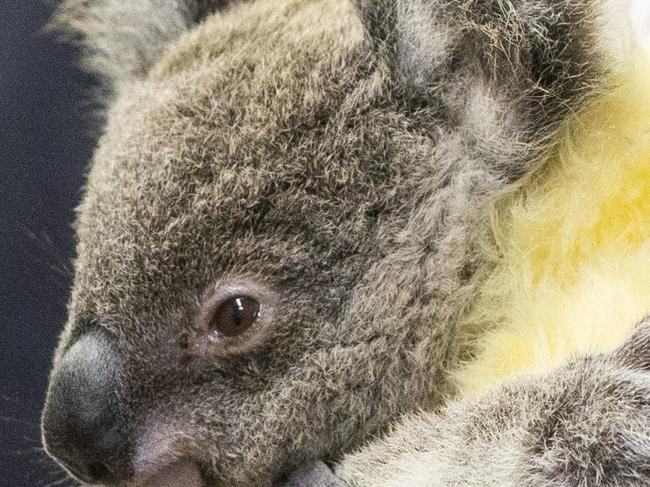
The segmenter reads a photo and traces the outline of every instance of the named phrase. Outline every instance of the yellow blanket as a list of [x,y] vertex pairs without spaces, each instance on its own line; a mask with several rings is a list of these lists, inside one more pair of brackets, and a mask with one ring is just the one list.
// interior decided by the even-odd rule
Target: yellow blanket
[[621,342],[637,322],[650,312],[650,69],[645,55],[640,50],[635,65],[615,83],[615,87],[566,124],[557,145],[541,171],[517,192],[498,204],[493,213],[495,244],[489,248],[495,267],[481,291],[480,297],[466,319],[465,328],[481,337],[478,357],[456,375],[462,390],[469,393],[480,391],[519,375],[545,372],[573,356],[611,349]]

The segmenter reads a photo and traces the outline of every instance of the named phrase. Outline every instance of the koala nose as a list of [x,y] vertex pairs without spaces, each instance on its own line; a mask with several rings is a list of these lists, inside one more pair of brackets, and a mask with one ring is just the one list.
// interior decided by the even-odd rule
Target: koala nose
[[129,446],[122,433],[124,429],[116,405],[117,372],[120,366],[119,355],[106,335],[100,332],[94,332],[82,337],[66,351],[51,378],[42,420],[43,443],[47,452],[80,481],[93,484],[115,484],[129,479],[132,470],[129,458]]

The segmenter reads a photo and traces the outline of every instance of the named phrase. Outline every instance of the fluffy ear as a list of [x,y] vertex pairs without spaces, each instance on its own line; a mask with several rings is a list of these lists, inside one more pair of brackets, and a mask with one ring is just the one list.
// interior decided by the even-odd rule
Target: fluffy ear
[[419,0],[353,0],[375,53],[385,60],[399,78],[414,86],[426,84],[433,76],[438,66],[445,62],[449,54],[450,30],[436,10],[441,10],[438,2]]
[[488,0],[353,0],[374,48],[380,56],[388,62],[394,74],[410,88],[422,89],[440,82],[440,73],[459,72],[467,69],[488,79],[501,79],[502,84],[507,76],[529,83],[531,89],[541,88],[540,97],[545,93],[561,94],[563,88],[576,85],[571,79],[586,79],[585,70],[599,63],[597,68],[618,71],[626,69],[635,53],[634,45],[639,45],[650,53],[650,2],[646,0],[525,0],[517,2]]
[[[399,87],[408,95],[420,96],[435,91],[438,95],[450,85],[458,85],[468,78],[494,80],[504,76],[515,77],[529,75],[517,72],[531,58],[533,51],[544,49],[549,37],[549,19],[561,17],[564,12],[556,12],[551,8],[537,6],[552,3],[548,0],[529,0],[519,3],[536,9],[511,6],[509,2],[479,0],[353,0],[376,55],[386,63]],[[501,80],[497,84],[508,85],[508,80]]]
[[213,11],[226,5],[228,0],[64,0],[56,11],[50,26],[53,30],[62,32],[67,39],[80,44],[83,52],[82,64],[84,68],[98,75],[104,81],[109,92],[117,91],[122,83],[144,75],[158,58],[166,45],[175,39],[192,25]]

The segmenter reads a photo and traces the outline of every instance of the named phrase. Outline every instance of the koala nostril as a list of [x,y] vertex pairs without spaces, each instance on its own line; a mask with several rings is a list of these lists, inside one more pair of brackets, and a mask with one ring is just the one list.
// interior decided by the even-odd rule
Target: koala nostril
[[88,464],[88,473],[89,477],[93,479],[92,482],[105,482],[109,480],[112,475],[110,471],[106,465],[98,462]]
[[86,483],[115,483],[128,480],[132,471],[129,454],[130,449],[128,440],[123,433],[125,429],[118,411],[116,394],[117,384],[116,374],[120,366],[118,353],[104,333],[94,332],[82,337],[64,354],[52,375],[42,421],[43,439],[46,451],[75,477]]

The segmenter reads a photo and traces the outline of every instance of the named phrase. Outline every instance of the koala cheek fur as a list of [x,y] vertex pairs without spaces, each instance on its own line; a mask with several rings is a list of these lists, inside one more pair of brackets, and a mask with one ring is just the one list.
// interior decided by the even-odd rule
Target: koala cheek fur
[[[335,473],[351,485],[431,485],[477,485],[583,485],[603,469],[598,456],[587,458],[558,440],[545,451],[533,439],[547,431],[572,433],[572,423],[549,429],[559,398],[579,392],[576,383],[599,384],[597,371],[606,370],[611,383],[629,377],[629,361],[603,355],[563,366],[568,352],[544,363],[537,379],[519,379],[535,367],[513,366],[504,373],[493,364],[527,349],[508,334],[514,302],[534,311],[517,281],[531,266],[516,236],[526,222],[538,221],[533,231],[551,247],[568,234],[544,229],[544,223],[579,218],[568,198],[552,198],[556,191],[575,189],[558,167],[581,167],[561,152],[575,139],[574,127],[627,105],[615,87],[631,70],[639,45],[626,12],[646,12],[641,3],[588,0],[520,0],[516,2],[398,0],[182,1],[66,0],[54,21],[84,46],[84,65],[103,77],[106,126],[92,163],[76,226],[78,242],[69,318],[56,355],[43,423],[45,446],[71,473],[85,482],[124,486],[269,486],[288,478],[289,485],[339,481],[319,459],[336,466]],[[114,458],[96,453],[107,436],[91,439],[71,432],[98,411],[67,406],[65,397],[107,391],[111,412],[99,423],[119,440]],[[61,385],[74,356],[94,345],[116,363],[107,389],[100,373],[81,374],[74,391]],[[235,346],[214,330],[214,314],[234,297],[257,306]],[[561,460],[539,464],[538,457],[581,459],[587,467],[557,481]],[[563,329],[525,324],[518,328],[530,348],[541,330],[554,334]],[[646,391],[642,377],[613,395],[619,401]],[[571,410],[580,397],[566,406],[578,429],[596,424]],[[391,423],[417,410],[433,411],[454,400],[447,411],[408,416],[391,431]],[[610,412],[606,396],[593,398],[594,411]],[[590,347],[579,339],[570,353],[586,354]],[[384,433],[386,438],[353,455],[355,449]],[[474,402],[490,386],[491,400]],[[627,452],[620,462],[622,472],[633,455]],[[617,155],[628,150],[618,136]],[[629,418],[638,418],[640,409],[629,408]],[[630,126],[639,139],[643,127]],[[636,422],[620,420],[621,430]],[[499,388],[505,377],[516,383]]]

